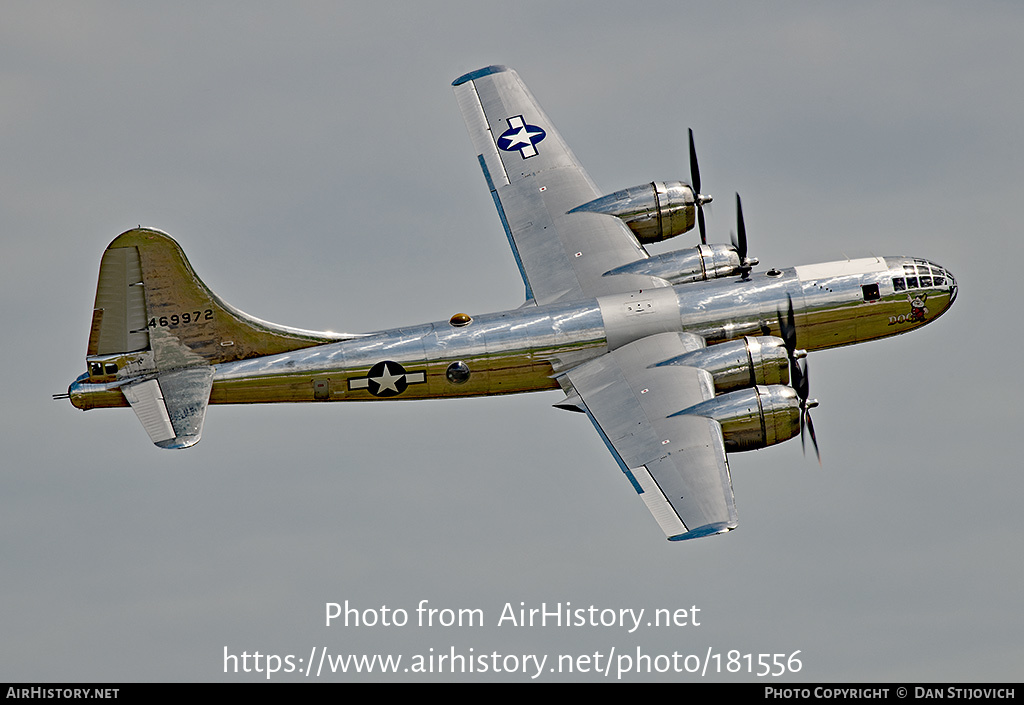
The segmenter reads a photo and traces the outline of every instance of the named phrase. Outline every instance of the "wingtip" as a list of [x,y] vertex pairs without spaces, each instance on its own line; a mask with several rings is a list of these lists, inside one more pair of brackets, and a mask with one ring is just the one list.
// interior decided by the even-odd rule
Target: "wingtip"
[[178,436],[170,439],[153,442],[157,447],[171,450],[188,448],[199,442],[201,436],[195,435],[193,436]]
[[736,528],[737,524],[728,522],[720,522],[694,528],[684,533],[668,537],[668,541],[680,541],[699,538],[728,532]]
[[465,74],[456,79],[451,85],[458,86],[470,81],[492,74],[511,71],[512,69],[503,65],[492,65]]

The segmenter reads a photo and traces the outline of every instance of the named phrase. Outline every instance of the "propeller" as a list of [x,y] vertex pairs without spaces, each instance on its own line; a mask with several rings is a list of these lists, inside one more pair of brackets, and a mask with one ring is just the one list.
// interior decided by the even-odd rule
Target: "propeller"
[[700,194],[701,183],[698,163],[696,155],[692,129],[688,129],[689,139],[689,151],[691,178],[691,183],[694,194],[695,203],[697,208],[697,215],[698,227],[701,238],[702,244],[706,244],[706,230],[703,206],[712,201],[712,196]]
[[803,360],[802,367],[799,362],[793,362],[793,385],[800,399],[801,419],[801,441],[802,449],[806,454],[805,439],[805,427],[809,433],[820,465],[821,465],[821,456],[809,410],[818,406],[818,401],[814,399],[808,399],[809,390],[807,361]]
[[817,407],[819,402],[815,399],[808,399],[809,395],[808,369],[806,359],[801,366],[800,360],[806,357],[806,351],[796,349],[796,333],[794,309],[791,296],[787,294],[788,305],[785,319],[782,312],[778,310],[778,318],[780,333],[790,361],[790,370],[791,384],[800,400],[801,445],[806,454],[805,437],[805,429],[810,434],[819,464],[821,466],[821,456],[810,414],[810,409]]
[[740,196],[737,192],[736,196],[738,240],[736,234],[731,234],[732,244],[738,255],[740,263],[739,270],[742,274],[742,278],[746,279],[753,266],[759,263],[758,258],[747,258],[747,240]]

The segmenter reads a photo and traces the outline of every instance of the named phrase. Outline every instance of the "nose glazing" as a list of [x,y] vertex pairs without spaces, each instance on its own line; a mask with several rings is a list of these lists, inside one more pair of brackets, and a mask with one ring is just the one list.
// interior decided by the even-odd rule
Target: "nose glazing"
[[933,262],[928,262],[934,274],[941,273],[944,278],[944,284],[950,295],[949,305],[956,299],[957,290],[957,285],[954,275],[947,269]]

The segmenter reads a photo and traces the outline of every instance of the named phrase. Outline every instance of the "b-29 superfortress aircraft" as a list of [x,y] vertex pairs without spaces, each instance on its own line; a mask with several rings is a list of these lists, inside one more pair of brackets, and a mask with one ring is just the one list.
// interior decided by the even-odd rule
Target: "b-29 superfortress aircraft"
[[[486,314],[457,313],[446,320],[361,335],[310,332],[263,322],[227,305],[198,278],[178,244],[161,231],[138,227],[115,238],[102,257],[84,374],[72,383],[66,396],[80,409],[132,406],[153,442],[161,448],[185,448],[199,441],[208,404],[398,400],[491,395],[560,389],[565,395],[553,406],[585,414],[670,541],[727,532],[738,525],[727,453],[756,449],[808,434],[817,450],[810,411],[805,353],[913,331],[937,318],[953,303],[958,289],[951,272],[927,260],[903,256],[875,257],[756,271],[757,259],[749,258],[741,204],[737,195],[737,236],[731,244],[706,244],[703,206],[712,199],[700,193],[699,170],[690,133],[691,182],[653,182],[605,195],[598,190],[514,70],[495,65],[461,76],[453,84],[478,160],[525,284],[525,302],[517,309]],[[702,245],[652,256],[643,247],[690,231],[697,224]]]

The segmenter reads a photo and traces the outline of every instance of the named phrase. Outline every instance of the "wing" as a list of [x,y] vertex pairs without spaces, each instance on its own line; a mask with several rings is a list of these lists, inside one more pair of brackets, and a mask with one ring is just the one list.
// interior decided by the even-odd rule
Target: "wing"
[[635,341],[567,372],[566,376],[579,401],[576,405],[585,411],[632,484],[670,540],[688,539],[729,531],[738,524],[721,426],[715,420],[697,415],[672,415],[714,396],[713,381],[709,373],[696,367],[670,366],[656,367],[657,363],[706,346],[702,337],[684,333],[664,333]]
[[649,256],[621,219],[588,212],[568,214],[571,209],[602,196],[515,71],[504,66],[492,66],[462,76],[452,84],[490,190],[526,286],[526,296],[540,304],[665,285],[663,280],[644,275],[601,276],[612,269]]

